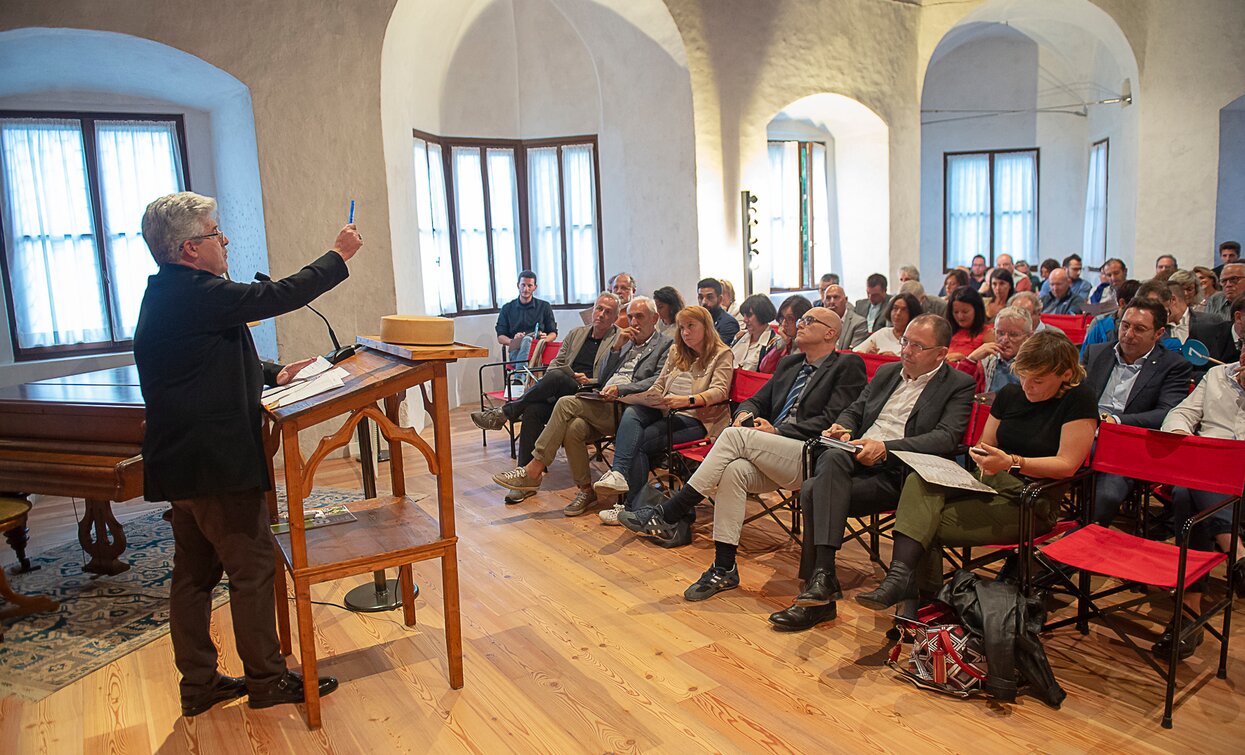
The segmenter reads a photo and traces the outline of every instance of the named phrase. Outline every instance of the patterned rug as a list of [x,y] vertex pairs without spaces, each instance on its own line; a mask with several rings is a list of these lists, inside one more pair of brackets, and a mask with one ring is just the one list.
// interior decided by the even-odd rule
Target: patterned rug
[[[58,611],[9,619],[0,651],[0,694],[14,693],[36,701],[168,633],[168,600],[174,548],[171,527],[160,512],[150,512],[124,524],[129,546],[122,557],[132,568],[117,576],[93,575],[82,572],[84,557],[77,541],[66,543],[31,559],[43,568],[24,574],[10,574],[10,582],[18,593],[49,595],[60,603]],[[343,504],[363,497],[355,491],[318,490],[304,503],[308,509]],[[229,599],[223,582],[212,595],[215,608]],[[0,555],[7,560],[13,559],[13,552],[0,542]],[[280,505],[284,511],[284,489],[278,491]]]

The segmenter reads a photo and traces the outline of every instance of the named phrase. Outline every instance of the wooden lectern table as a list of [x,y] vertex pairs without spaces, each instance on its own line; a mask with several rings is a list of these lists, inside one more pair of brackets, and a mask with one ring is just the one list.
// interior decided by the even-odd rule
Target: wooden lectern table
[[[274,457],[279,440],[283,451],[290,531],[277,536],[279,566],[276,579],[278,626],[283,654],[291,654],[290,618],[287,599],[285,570],[293,580],[308,727],[319,728],[321,718],[310,588],[314,584],[397,567],[406,625],[415,625],[412,563],[433,558],[441,559],[447,653],[451,688],[462,688],[463,675],[447,377],[446,364],[461,358],[488,357],[487,349],[460,344],[438,347],[377,349],[365,348],[338,365],[351,373],[343,387],[268,412],[267,449]],[[311,488],[316,470],[328,454],[348,444],[355,428],[366,419],[374,420],[389,446],[392,495],[369,498],[349,505],[358,520],[310,530],[305,528],[303,503]],[[406,494],[402,448],[405,442],[420,452],[437,480],[437,519],[427,514]],[[407,390],[419,385],[424,407],[432,420],[435,446],[431,446],[413,429],[399,425],[399,408]],[[303,459],[298,440],[298,432],[343,414],[347,417],[340,429],[322,439],[309,459]],[[276,521],[277,503],[274,491],[267,497],[272,518]]]

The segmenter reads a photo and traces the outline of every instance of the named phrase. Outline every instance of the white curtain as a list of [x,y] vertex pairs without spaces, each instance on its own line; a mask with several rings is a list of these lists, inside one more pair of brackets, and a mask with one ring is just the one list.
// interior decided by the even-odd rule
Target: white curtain
[[4,223],[18,347],[27,348],[104,341],[109,339],[103,285],[96,249],[80,122],[63,120],[0,119],[0,168],[4,182]]
[[494,262],[494,283],[497,294],[497,306],[512,298],[521,264],[521,251],[519,242],[518,207],[514,151],[510,149],[491,148],[486,150],[489,186],[490,215]]
[[488,245],[484,206],[483,181],[480,150],[474,147],[468,148],[453,147],[452,151],[459,257],[464,310],[493,308],[488,253]]
[[183,176],[176,123],[171,121],[96,121],[96,135],[103,210],[105,250],[111,284],[114,338],[118,340],[132,339],[148,277],[157,271],[157,267],[142,237],[141,220],[147,204],[155,198],[183,190]]
[[958,266],[969,266],[973,257],[978,254],[989,255],[990,233],[990,179],[989,156],[985,154],[969,155],[951,155],[946,158],[946,264],[949,269]]
[[1085,266],[1100,268],[1106,259],[1106,237],[1108,170],[1108,142],[1104,141],[1092,145],[1089,160],[1085,210],[1085,220],[1082,255]]
[[1037,152],[1021,152],[999,153],[995,154],[994,197],[994,258],[1005,253],[1015,258],[1033,261],[1038,259],[1037,226]]
[[567,145],[562,148],[567,251],[568,303],[592,303],[598,291],[600,277],[596,225],[596,188],[592,145]]
[[792,289],[800,287],[800,272],[803,253],[800,232],[801,211],[800,188],[799,142],[769,142],[770,182],[769,191],[770,195],[769,244],[762,252],[769,254],[771,271],[771,287],[778,289]]
[[555,146],[527,149],[530,251],[533,271],[537,274],[538,295],[557,304],[567,302],[562,283],[562,247],[561,228],[562,220],[559,190],[558,161],[558,151]]
[[812,211],[811,226],[813,231],[810,267],[814,278],[820,277],[818,271],[831,269],[832,247],[830,233],[829,180],[827,173],[827,147],[821,143],[813,143],[811,151],[812,158],[810,191]]
[[449,234],[442,149],[440,145],[416,138],[414,150],[415,185],[425,308],[426,313],[439,315],[457,310]]

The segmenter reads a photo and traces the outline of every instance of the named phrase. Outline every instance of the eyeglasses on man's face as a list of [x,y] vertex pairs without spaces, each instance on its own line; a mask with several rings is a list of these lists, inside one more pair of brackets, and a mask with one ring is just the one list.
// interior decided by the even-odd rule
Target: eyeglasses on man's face
[[225,235],[222,230],[219,229],[212,233],[194,236],[188,238],[187,241],[201,241],[212,238],[216,238],[220,244],[224,244],[226,239]]
[[828,328],[832,328],[835,327],[811,315],[805,315],[796,321],[798,326],[808,327],[815,323],[820,324]]
[[928,350],[940,348],[937,346],[924,345],[911,340],[904,336],[899,339],[900,348],[905,349],[910,347],[920,352],[924,352]]

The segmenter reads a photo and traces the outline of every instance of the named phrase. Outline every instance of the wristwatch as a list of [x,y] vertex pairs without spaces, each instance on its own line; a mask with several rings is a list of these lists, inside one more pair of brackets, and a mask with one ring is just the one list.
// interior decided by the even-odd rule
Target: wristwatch
[[688,407],[695,406],[695,396],[688,396]]
[[1022,457],[1013,453],[1010,458],[1011,458],[1011,465],[1009,471],[1014,472],[1019,472],[1022,464]]

